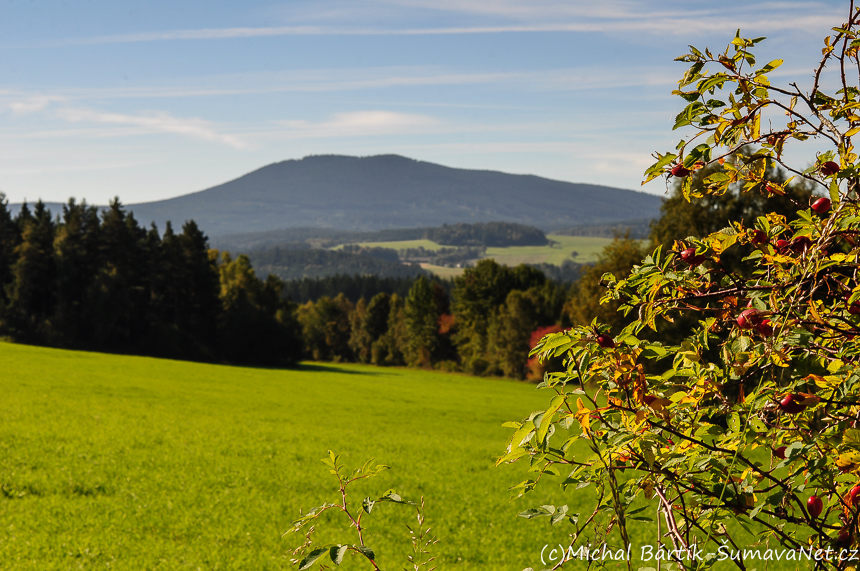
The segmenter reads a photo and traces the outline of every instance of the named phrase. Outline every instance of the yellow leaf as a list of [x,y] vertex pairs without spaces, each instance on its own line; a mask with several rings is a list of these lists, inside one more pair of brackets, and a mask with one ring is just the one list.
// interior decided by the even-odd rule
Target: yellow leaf
[[781,351],[774,350],[771,356],[771,361],[776,365],[780,367],[788,367],[790,363],[787,354]]
[[855,471],[860,463],[860,452],[851,450],[850,450],[839,455],[836,461],[836,464],[839,469],[843,471]]
[[860,132],[860,126],[859,126],[851,128],[849,131],[848,130],[845,134],[846,137],[850,137]]
[[825,324],[825,323],[819,314],[816,308],[816,304],[817,303],[813,302],[809,304],[810,312],[811,313],[814,320],[821,324]]
[[577,411],[574,415],[581,426],[586,436],[589,432],[590,426],[590,415],[591,411],[583,405],[581,398],[577,398]]

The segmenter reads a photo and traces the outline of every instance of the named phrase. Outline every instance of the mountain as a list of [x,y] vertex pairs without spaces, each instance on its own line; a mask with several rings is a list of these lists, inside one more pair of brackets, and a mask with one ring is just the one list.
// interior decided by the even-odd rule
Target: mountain
[[229,182],[201,191],[171,199],[127,206],[144,226],[154,220],[161,229],[169,219],[179,228],[185,219],[194,219],[210,237],[297,227],[312,227],[360,231],[400,228],[439,226],[446,223],[504,221],[530,225],[549,231],[590,224],[602,224],[658,216],[661,198],[645,193],[603,186],[556,181],[531,175],[515,175],[492,171],[457,169],[394,155],[363,157],[321,155],[271,164]]

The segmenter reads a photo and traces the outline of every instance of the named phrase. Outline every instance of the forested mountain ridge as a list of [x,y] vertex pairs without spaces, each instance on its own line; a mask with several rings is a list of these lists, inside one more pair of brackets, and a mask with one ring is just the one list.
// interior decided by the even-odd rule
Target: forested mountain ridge
[[657,217],[662,199],[654,195],[598,185],[570,183],[529,175],[516,175],[493,171],[458,169],[393,155],[362,157],[323,155],[271,164],[221,185],[168,200],[126,205],[141,225],[148,226],[153,220],[161,229],[168,219],[179,225],[192,218],[212,237],[233,234],[307,226],[348,230],[377,230],[390,228],[435,227],[447,223],[504,221],[530,225],[548,231],[586,224],[600,224],[645,217]]

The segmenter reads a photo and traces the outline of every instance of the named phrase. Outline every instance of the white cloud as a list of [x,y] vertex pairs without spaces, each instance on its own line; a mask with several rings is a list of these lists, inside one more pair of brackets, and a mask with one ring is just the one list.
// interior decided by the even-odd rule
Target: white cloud
[[[185,30],[105,36],[60,42],[61,45],[78,45],[186,40],[205,40],[259,37],[312,35],[329,36],[407,36],[565,32],[623,33],[637,32],[681,36],[720,32],[733,32],[738,26],[738,19],[730,17],[697,18],[666,17],[662,18],[564,23],[553,23],[387,29],[375,28],[288,27],[232,28]],[[796,30],[805,31],[816,28],[829,29],[837,20],[831,15],[801,15],[785,17],[764,17],[742,21],[744,29],[755,30],[759,33]]]
[[13,101],[7,104],[9,108],[14,113],[19,115],[37,112],[46,109],[51,103],[63,101],[66,99],[60,96],[40,95],[36,95]]
[[[87,89],[77,88],[58,88],[53,95],[36,95],[18,94],[12,103],[32,111],[44,109],[43,101],[84,102],[88,100],[210,97],[277,93],[334,92],[409,87],[472,85],[510,85],[526,91],[573,91],[638,86],[673,85],[681,74],[668,72],[665,67],[627,67],[615,66],[609,69],[600,66],[548,69],[539,71],[466,73],[451,71],[434,66],[403,66],[397,67],[337,68],[280,72],[262,72],[182,78],[175,83],[149,86]],[[433,102],[425,106],[445,106],[493,108],[512,108],[508,106]]]
[[[354,3],[347,7],[336,2],[317,2],[295,12],[302,21],[327,22],[327,25],[304,25],[186,29],[111,35],[67,40],[61,44],[94,44],[192,40],[211,40],[281,36],[346,35],[392,36],[562,32],[632,33],[685,36],[717,32],[733,32],[740,24],[743,29],[764,33],[795,30],[826,29],[838,24],[845,10],[833,5],[816,2],[779,3],[767,2],[709,9],[690,9],[688,5],[674,6],[662,2],[656,10],[655,3],[605,0],[600,2],[539,0],[379,0],[359,4],[371,17],[360,18],[361,11]],[[470,25],[415,26],[427,10],[462,19],[470,16]],[[360,24],[363,19],[370,27]]]
[[279,123],[288,129],[284,134],[291,136],[306,137],[334,137],[387,135],[432,130],[440,126],[440,122],[434,118],[426,115],[404,113],[385,111],[358,111],[333,114],[329,120],[316,123],[305,121],[284,121]]
[[196,139],[221,143],[239,149],[243,149],[248,147],[247,143],[238,137],[216,131],[210,122],[201,119],[191,118],[179,118],[163,112],[157,112],[150,115],[134,115],[115,113],[106,113],[85,109],[64,108],[57,111],[57,116],[69,122],[77,123],[84,122],[124,126],[132,126],[142,128],[144,132],[155,133],[165,133],[189,136]]

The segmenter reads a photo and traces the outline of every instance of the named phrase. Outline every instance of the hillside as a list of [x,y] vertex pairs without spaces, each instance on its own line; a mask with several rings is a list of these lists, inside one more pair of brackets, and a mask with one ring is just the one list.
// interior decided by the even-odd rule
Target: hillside
[[[167,200],[128,205],[142,226],[154,221],[163,229],[165,221],[171,220],[178,229],[186,219],[194,219],[210,237],[290,228],[309,227],[358,231],[439,226],[447,223],[500,221],[524,224],[551,231],[586,225],[603,224],[657,216],[662,199],[654,195],[611,187],[558,181],[531,175],[516,175],[493,171],[458,169],[393,155],[362,157],[323,155],[274,163],[215,187]],[[50,204],[55,215],[63,210],[59,204]],[[19,205],[10,205],[15,213]]]
[[556,181],[530,175],[515,175],[491,171],[456,169],[393,155],[383,155],[364,158],[328,155],[275,163],[215,187],[172,199],[129,206],[141,223],[147,225],[153,220],[162,228],[166,220],[173,220],[175,225],[193,217],[209,236],[307,226],[348,230],[362,230],[438,226],[445,223],[505,221],[531,225],[547,231],[585,224],[594,224],[657,216],[661,198],[649,194],[602,186]]

